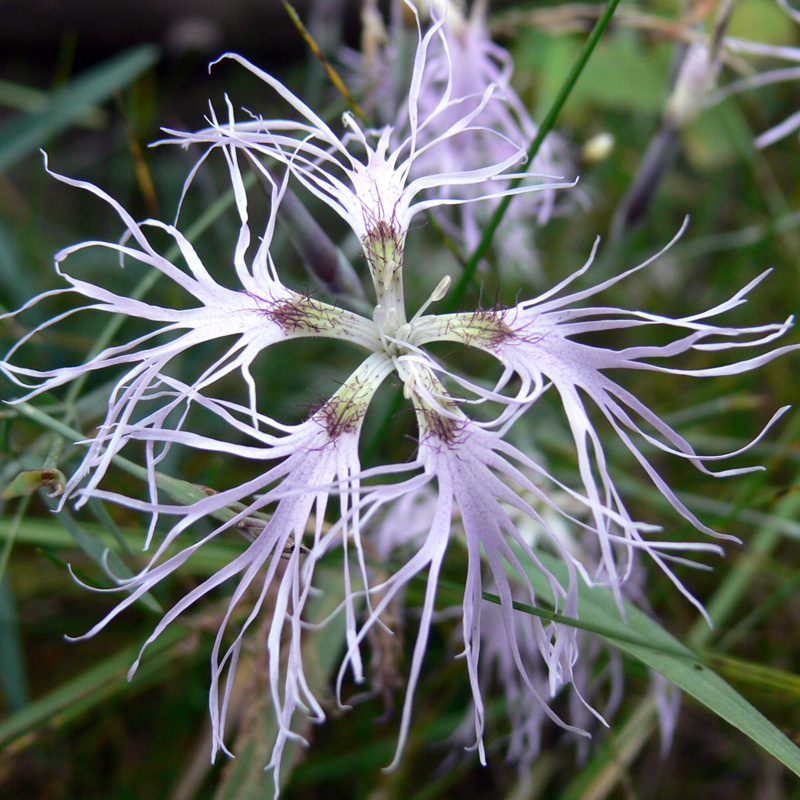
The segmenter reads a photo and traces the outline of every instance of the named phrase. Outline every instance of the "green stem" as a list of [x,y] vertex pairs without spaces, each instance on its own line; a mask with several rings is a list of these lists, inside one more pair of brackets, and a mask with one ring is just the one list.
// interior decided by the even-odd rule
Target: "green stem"
[[[590,34],[582,51],[562,86],[554,102],[548,111],[528,151],[528,164],[534,159],[545,138],[554,126],[558,116],[621,0],[609,0],[605,10],[598,20]],[[485,229],[480,241],[467,261],[463,272],[447,300],[444,313],[456,310],[468,286],[472,282],[479,263],[490,247],[493,237],[507,210],[513,196],[508,195],[502,199]],[[510,185],[510,189],[518,188],[524,178],[517,178]]]

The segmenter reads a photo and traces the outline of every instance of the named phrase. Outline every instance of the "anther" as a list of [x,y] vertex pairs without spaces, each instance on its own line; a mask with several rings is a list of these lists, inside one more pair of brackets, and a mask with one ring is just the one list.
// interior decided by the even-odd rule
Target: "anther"
[[432,303],[436,302],[444,298],[451,284],[451,277],[447,274],[438,284],[428,299],[417,311],[412,318],[411,322],[413,322],[425,313]]

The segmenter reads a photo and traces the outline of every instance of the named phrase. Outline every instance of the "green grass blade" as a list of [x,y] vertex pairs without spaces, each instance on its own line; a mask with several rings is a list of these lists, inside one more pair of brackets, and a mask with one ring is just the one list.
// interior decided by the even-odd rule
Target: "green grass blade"
[[[91,708],[128,687],[127,672],[139,653],[140,645],[132,645],[119,651],[107,659],[70,680],[0,721],[0,747],[5,747],[34,732],[46,723],[57,727],[72,719],[78,719]],[[166,631],[149,649],[148,658],[143,661],[136,675],[135,686],[138,690],[154,681],[163,680],[165,676],[164,666],[174,659],[180,652],[187,635],[186,629],[177,626]],[[23,739],[18,746],[23,747],[29,741]]]
[[0,127],[0,172],[5,170],[42,146],[53,137],[73,124],[95,106],[114,96],[158,61],[158,49],[151,45],[142,45],[115,56],[81,74],[62,87],[51,93],[45,106],[37,113],[16,115]]
[[[110,579],[115,582],[132,578],[134,573],[115,551],[106,546],[105,542],[97,536],[85,530],[72,516],[65,508],[54,511],[57,517],[66,529],[73,540],[86,554],[90,556]],[[163,613],[163,609],[149,592],[138,599],[143,605],[155,613],[159,614]],[[51,508],[55,509],[56,503],[49,500]]]
[[[626,604],[627,622],[623,621],[610,592],[598,587],[589,587],[580,583],[580,616],[582,621],[605,629],[604,638],[624,652],[658,672],[720,717],[744,733],[796,774],[800,776],[800,749],[725,681],[703,663],[697,655],[669,633],[655,621],[633,606]],[[554,557],[540,554],[542,561],[561,581],[566,582],[566,567]],[[544,574],[532,568],[528,574],[537,592],[547,597],[549,590]]]
[[[17,532],[13,522],[0,518],[0,542],[6,542],[13,538],[15,543],[44,549],[75,550],[78,546],[74,538],[65,528],[61,521],[54,517],[43,519],[29,517]],[[181,569],[188,574],[201,576],[212,574],[240,554],[243,538],[237,539],[234,534],[232,542],[216,544],[207,542]],[[85,523],[81,526],[83,531],[91,534],[96,543],[112,552],[120,552],[122,548],[117,540],[99,524]],[[141,530],[124,529],[123,534],[131,551],[143,551],[145,536]],[[177,545],[164,555],[168,557],[181,549]]]
[[28,702],[27,676],[17,613],[13,594],[8,580],[0,579],[0,686],[10,708],[15,710],[24,707]]

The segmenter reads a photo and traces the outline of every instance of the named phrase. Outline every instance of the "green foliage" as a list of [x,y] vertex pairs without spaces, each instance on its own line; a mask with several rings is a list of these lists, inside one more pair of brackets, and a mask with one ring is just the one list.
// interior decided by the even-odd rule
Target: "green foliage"
[[7,121],[0,129],[0,171],[4,171],[67,129],[96,106],[114,97],[155,64],[158,58],[158,52],[153,46],[141,46],[119,55],[75,78],[64,86],[53,91],[44,101],[40,109],[32,113],[24,113]]

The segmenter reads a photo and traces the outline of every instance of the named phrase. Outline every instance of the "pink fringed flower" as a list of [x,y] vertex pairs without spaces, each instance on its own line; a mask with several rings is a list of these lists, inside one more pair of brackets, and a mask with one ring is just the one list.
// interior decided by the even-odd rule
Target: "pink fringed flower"
[[[732,375],[756,368],[792,348],[782,347],[737,360],[738,349],[771,345],[792,323],[730,328],[709,322],[740,304],[758,280],[707,312],[676,318],[585,303],[653,260],[589,289],[564,292],[589,266],[540,296],[507,308],[439,315],[426,312],[447,293],[448,278],[410,318],[405,307],[404,282],[425,266],[404,263],[411,219],[422,210],[542,190],[542,186],[501,187],[525,156],[519,143],[501,154],[484,149],[485,163],[452,164],[429,173],[416,174],[426,154],[477,131],[492,136],[479,120],[497,87],[461,98],[449,79],[434,110],[422,112],[420,97],[433,42],[447,49],[440,19],[419,39],[407,108],[408,132],[365,130],[348,114],[342,137],[276,79],[233,55],[290,105],[298,119],[236,121],[230,103],[226,121],[194,134],[175,134],[173,140],[221,151],[229,167],[240,225],[231,263],[231,289],[214,280],[187,239],[175,227],[150,220],[138,224],[107,194],[87,183],[58,178],[95,194],[116,209],[126,229],[120,242],[85,242],[57,254],[57,271],[87,303],[79,309],[124,314],[153,325],[151,332],[105,350],[81,366],[36,371],[13,362],[23,351],[16,345],[0,367],[18,385],[32,379],[26,399],[107,367],[125,369],[110,391],[105,421],[88,441],[88,452],[67,485],[66,497],[107,500],[152,514],[151,540],[157,518],[175,518],[144,570],[121,584],[130,594],[86,635],[93,635],[130,604],[184,564],[197,549],[235,525],[247,529],[253,540],[235,559],[180,600],[157,625],[150,642],[183,611],[229,579],[237,582],[213,649],[210,701],[215,753],[223,748],[224,723],[243,636],[262,607],[272,608],[266,647],[278,733],[271,759],[278,793],[278,768],[298,710],[319,721],[325,717],[305,678],[302,656],[306,601],[315,588],[315,568],[333,547],[344,550],[345,653],[338,675],[339,692],[348,670],[357,682],[365,679],[360,648],[387,608],[414,577],[427,572],[427,584],[408,676],[396,761],[406,741],[434,612],[437,584],[447,550],[458,540],[468,556],[461,617],[465,663],[472,694],[475,744],[483,755],[484,712],[479,671],[483,589],[488,578],[501,601],[496,613],[520,685],[537,691],[525,667],[535,646],[550,695],[573,681],[579,648],[574,628],[535,617],[522,635],[512,601],[518,597],[579,617],[578,582],[606,584],[619,598],[636,553],[648,553],[699,608],[667,563],[675,552],[720,551],[714,542],[677,543],[653,538],[653,526],[632,519],[607,463],[601,432],[587,413],[585,397],[598,407],[609,431],[617,436],[675,510],[702,532],[718,537],[683,505],[640,447],[643,442],[708,472],[708,462],[727,457],[702,455],[631,392],[630,372],[662,371],[680,378]],[[277,212],[287,185],[296,180],[346,221],[361,244],[376,302],[369,318],[284,287],[269,252]],[[286,426],[264,411],[250,367],[256,355],[279,342],[301,337],[339,340],[362,350],[363,361],[303,424]],[[382,381],[395,374],[415,413],[419,448],[412,462],[362,468],[358,451],[363,419]],[[156,269],[189,297],[187,307],[166,307],[127,297],[64,272],[70,254],[92,246]],[[568,487],[542,464],[503,438],[521,414],[537,414],[539,397],[547,390],[558,394],[578,454],[579,478]],[[172,446],[224,454],[246,463],[255,477],[231,488],[182,503],[166,500],[159,464]],[[425,492],[428,517],[415,519],[410,557],[393,572],[373,581],[365,544],[379,514]],[[425,348],[436,342],[456,342],[488,352],[504,369],[493,387],[447,367]],[[133,498],[100,485],[110,464],[129,442],[144,444],[149,499]],[[271,187],[271,209],[261,241],[252,243],[246,191],[238,162],[244,153]],[[200,344],[226,339],[224,352],[189,382],[175,377],[174,360]],[[671,365],[676,357],[697,350],[731,355],[725,365],[691,370]],[[643,334],[643,344],[618,350],[586,341],[593,335],[622,329]],[[250,398],[244,405],[218,397],[217,382],[240,371]],[[185,268],[162,257],[145,234],[151,227],[166,233],[178,245]],[[257,597],[231,644],[223,643],[229,620],[251,586]],[[568,526],[591,545],[577,552],[567,546],[552,520]],[[195,424],[193,410],[212,416],[231,435],[220,437]],[[545,549],[564,559],[566,579],[554,576],[539,555]],[[217,522],[187,545],[183,533],[208,518]],[[673,337],[667,344],[647,345],[647,334],[657,325]],[[498,410],[494,418],[478,420],[468,411],[481,402]],[[261,159],[284,165],[284,179],[274,180]],[[329,528],[323,525],[333,495],[339,500]],[[538,531],[535,547],[521,529],[523,523]],[[536,592],[531,574],[545,577]],[[422,140],[443,119],[441,132]],[[741,474],[747,467],[715,474]]]

